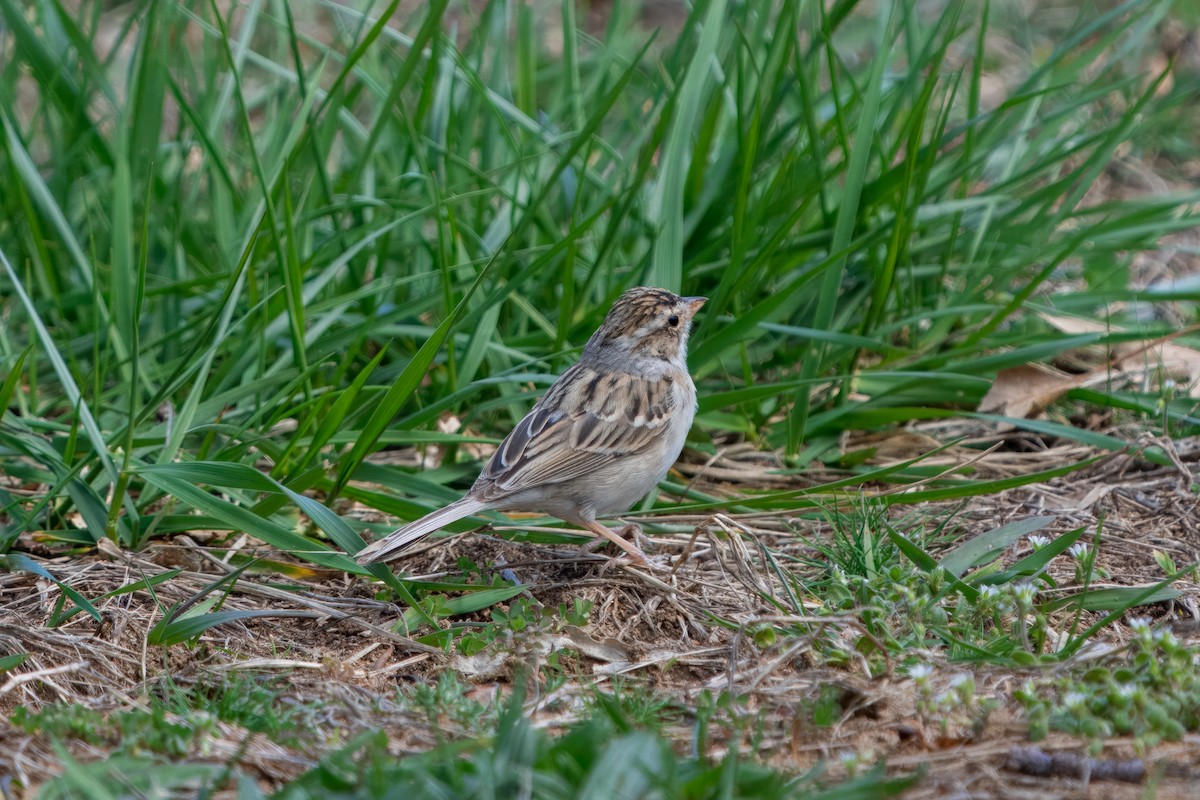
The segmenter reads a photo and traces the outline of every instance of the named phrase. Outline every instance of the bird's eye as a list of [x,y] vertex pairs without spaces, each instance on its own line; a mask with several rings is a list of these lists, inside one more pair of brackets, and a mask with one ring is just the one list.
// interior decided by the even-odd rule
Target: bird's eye
[[679,317],[673,314],[668,317],[667,323],[672,327],[677,327],[679,323]]

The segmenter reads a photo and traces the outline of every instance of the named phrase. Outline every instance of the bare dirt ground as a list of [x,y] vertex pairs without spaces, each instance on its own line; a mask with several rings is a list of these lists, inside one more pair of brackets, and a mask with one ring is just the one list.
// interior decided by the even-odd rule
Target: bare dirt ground
[[[776,514],[657,518],[694,531],[654,537],[656,551],[683,557],[677,571],[661,577],[607,566],[607,559],[568,548],[508,542],[488,533],[462,535],[428,544],[402,565],[406,573],[425,579],[453,572],[459,557],[501,565],[528,587],[528,595],[548,609],[581,597],[595,602],[588,626],[517,637],[470,658],[450,657],[393,632],[402,609],[377,599],[368,583],[331,573],[298,580],[248,573],[235,583],[224,609],[288,609],[297,616],[236,621],[203,634],[194,646],[152,647],[144,642],[162,607],[186,599],[232,569],[186,536],[133,554],[106,548],[92,557],[50,560],[45,566],[90,599],[172,568],[185,571],[155,587],[100,602],[102,623],[80,613],[60,628],[44,627],[60,597],[56,585],[21,572],[0,574],[0,642],[8,652],[28,652],[31,658],[0,685],[0,715],[63,700],[106,711],[142,707],[163,672],[181,686],[242,673],[282,676],[296,701],[322,700],[322,727],[340,732],[343,741],[369,726],[387,729],[396,754],[426,750],[447,734],[395,699],[397,686],[431,680],[448,668],[464,675],[481,698],[507,693],[516,674],[535,674],[552,651],[565,652],[570,679],[558,686],[532,685],[531,713],[537,725],[554,728],[579,714],[582,695],[622,675],[692,708],[700,691],[729,692],[755,719],[759,757],[792,772],[826,761],[836,778],[842,753],[874,753],[898,773],[928,770],[912,797],[1032,798],[1141,797],[1144,784],[1029,776],[1007,767],[1012,746],[1028,744],[1027,727],[1010,693],[1034,672],[942,664],[937,681],[972,672],[980,695],[1001,703],[979,732],[926,725],[917,712],[913,679],[891,667],[872,672],[865,661],[836,668],[821,665],[811,646],[818,635],[855,636],[853,618],[812,618],[812,636],[781,639],[761,647],[744,626],[781,616],[763,596],[782,598],[786,590],[764,556],[780,561],[820,557],[806,542],[828,540],[829,524]],[[1162,578],[1151,553],[1166,550],[1180,565],[1200,561],[1200,528],[1192,473],[1200,467],[1200,447],[1175,448],[1178,464],[1153,468],[1132,454],[1109,454],[1083,472],[954,505],[894,506],[888,519],[942,521],[952,512],[956,541],[1030,515],[1053,515],[1048,535],[1104,523],[1099,559],[1115,586],[1146,585]],[[214,762],[232,759],[268,786],[278,786],[312,766],[320,755],[219,723],[202,749]],[[771,477],[772,456],[734,446],[720,459],[681,466],[706,492],[741,495],[761,486],[802,488],[821,476]],[[962,444],[940,455],[946,464],[971,462],[978,478],[1022,474],[1080,460],[1078,445],[1044,446],[1026,434],[1009,434],[1006,447],[984,456]],[[1157,747],[1144,759],[1160,798],[1197,797],[1200,736],[1191,736]],[[46,737],[0,728],[0,769],[32,787],[59,769],[60,759]],[[1200,640],[1199,585],[1184,582],[1182,599],[1143,610],[1186,640]],[[832,726],[813,726],[801,712],[831,685],[841,688],[841,718]],[[1082,753],[1082,741],[1055,734],[1038,745],[1046,752]],[[1113,740],[1099,757],[1105,764],[1135,757],[1131,741]],[[1121,646],[1129,631],[1119,623],[1102,632],[1096,649]],[[105,757],[104,746],[73,742],[72,753],[84,761]],[[911,440],[952,433],[941,423],[905,433]],[[710,756],[748,742],[717,740],[710,746]],[[979,423],[959,423],[954,434],[988,433]],[[712,624],[710,614],[743,626],[733,630]],[[1025,555],[1029,546],[1019,543],[1005,560]],[[800,597],[803,607],[816,607],[819,599]]]

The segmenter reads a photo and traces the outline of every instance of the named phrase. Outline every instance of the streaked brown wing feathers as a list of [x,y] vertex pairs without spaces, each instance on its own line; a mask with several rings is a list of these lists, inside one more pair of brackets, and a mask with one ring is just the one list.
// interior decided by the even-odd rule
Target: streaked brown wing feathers
[[477,482],[476,490],[493,499],[545,484],[561,483],[587,474],[618,456],[640,451],[654,443],[674,412],[675,395],[670,381],[648,381],[626,374],[598,375],[594,369],[576,364],[559,379],[530,413],[515,427],[490,460]]

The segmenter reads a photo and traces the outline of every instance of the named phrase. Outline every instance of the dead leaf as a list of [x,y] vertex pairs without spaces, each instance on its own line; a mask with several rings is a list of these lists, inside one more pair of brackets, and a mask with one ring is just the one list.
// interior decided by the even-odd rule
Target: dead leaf
[[941,446],[941,442],[929,435],[907,430],[872,432],[856,437],[847,449],[848,453],[869,450],[873,451],[865,463],[878,464],[913,459],[932,452]]
[[599,641],[577,626],[569,625],[564,627],[563,634],[556,642],[560,647],[565,646],[573,647],[592,659],[608,662],[628,661],[632,657],[629,651],[621,642],[611,637]]
[[1036,365],[1024,365],[1000,371],[979,405],[978,410],[984,413],[998,413],[1009,417],[1028,418],[1041,412],[1065,392],[1081,384],[1085,376],[1069,375],[1050,368]]
[[[568,625],[559,633],[547,632],[531,636],[524,641],[530,652],[535,652],[543,656],[565,649],[578,651],[582,655],[600,662],[626,664],[632,658],[629,650],[617,640],[609,638],[598,640],[577,626]],[[455,655],[451,660],[451,667],[473,680],[490,680],[504,674],[512,652],[498,643],[493,643],[472,656]]]
[[1073,334],[1118,332],[1124,329],[1103,322],[1075,317],[1067,317],[1040,312],[1039,316],[1052,326],[1064,333]]
[[[1118,368],[1134,381],[1149,377],[1160,381],[1167,377],[1184,383],[1188,394],[1193,397],[1200,397],[1200,351],[1171,341],[1181,335],[1200,328],[1200,326],[1191,326],[1171,335],[1143,341],[1122,343],[1111,347],[1110,368],[1097,371],[1086,376],[1085,383],[1111,379],[1111,366]],[[1099,321],[1040,313],[1043,319],[1058,330],[1068,334],[1124,332],[1124,328]]]
[[458,653],[450,659],[451,668],[473,681],[491,680],[503,675],[510,655],[508,651],[493,647],[489,647],[469,657]]
[[1200,351],[1184,346],[1160,340],[1156,340],[1147,344],[1129,343],[1117,347],[1115,360],[1122,370],[1131,375],[1150,375],[1161,380],[1167,377],[1184,382],[1187,393],[1194,397],[1200,397]]

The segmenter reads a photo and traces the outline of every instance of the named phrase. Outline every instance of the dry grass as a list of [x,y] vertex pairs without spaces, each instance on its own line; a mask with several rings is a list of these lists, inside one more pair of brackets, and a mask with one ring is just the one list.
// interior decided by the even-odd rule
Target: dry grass
[[[46,568],[89,598],[172,569],[184,570],[153,589],[115,597],[99,605],[102,623],[80,613],[59,628],[44,627],[60,598],[56,585],[16,571],[0,575],[0,647],[31,656],[0,685],[0,714],[65,701],[104,711],[143,707],[163,674],[179,685],[222,679],[236,672],[283,676],[296,702],[320,701],[324,737],[335,731],[342,740],[372,726],[387,729],[397,753],[426,750],[447,733],[395,699],[397,686],[432,680],[449,668],[467,677],[481,697],[508,692],[516,674],[536,674],[550,652],[569,648],[570,679],[550,690],[535,685],[528,708],[539,726],[560,727],[579,714],[586,694],[622,676],[692,708],[700,691],[726,692],[742,701],[740,713],[757,718],[756,745],[762,758],[790,772],[837,760],[840,753],[872,751],[897,771],[929,769],[915,797],[1133,797],[1138,787],[1083,787],[1077,780],[1034,778],[1003,769],[1011,745],[1026,741],[1026,727],[1009,694],[1028,675],[1007,668],[971,667],[980,695],[1002,702],[978,736],[963,730],[939,731],[917,717],[913,681],[891,667],[873,673],[865,660],[844,669],[824,667],[811,645],[818,636],[862,633],[855,616],[784,616],[763,597],[783,598],[786,590],[767,557],[804,580],[803,559],[819,555],[803,542],[828,540],[830,524],[772,514],[655,517],[655,523],[692,531],[653,536],[653,548],[676,558],[672,574],[652,576],[573,549],[511,543],[490,534],[464,535],[429,543],[401,566],[426,580],[454,573],[459,557],[504,566],[544,608],[583,598],[595,603],[588,628],[528,636],[469,658],[448,656],[392,631],[402,609],[374,598],[370,585],[338,575],[321,575],[280,588],[278,575],[248,573],[235,583],[223,608],[287,610],[292,616],[234,622],[203,634],[193,646],[147,647],[146,634],[168,605],[187,599],[231,569],[187,536],[132,554],[105,548],[94,556],[47,559]],[[1142,585],[1158,579],[1153,550],[1167,550],[1180,564],[1200,561],[1195,495],[1189,491],[1195,451],[1180,453],[1178,466],[1150,468],[1129,454],[1109,455],[1086,472],[949,506],[930,503],[890,513],[939,521],[952,511],[957,541],[1019,517],[1053,514],[1052,533],[1104,524],[1100,560],[1113,585]],[[314,764],[321,747],[288,747],[220,722],[199,749],[212,761],[232,760],[275,787]],[[706,493],[739,493],[761,485],[802,487],[823,476],[765,476],[772,465],[764,455],[733,447],[721,458],[682,467]],[[61,761],[48,739],[9,727],[0,735],[0,765],[28,787],[55,773]],[[1200,759],[1200,737],[1191,735],[1148,753],[1147,763],[1168,766],[1158,785],[1158,798],[1193,797],[1193,767]],[[1075,446],[1021,452],[1010,446],[972,461],[981,475],[1017,474],[1080,460]],[[1199,586],[1185,582],[1182,599],[1152,612],[1185,636],[1197,636]],[[747,628],[763,620],[808,625],[811,634],[760,647]],[[832,686],[840,688],[841,718],[833,726],[815,727],[800,714]],[[1121,646],[1128,635],[1122,625],[1112,625],[1097,638],[1085,659]],[[72,753],[83,761],[104,757],[104,747],[72,741]],[[1105,759],[1131,756],[1131,741],[1115,740],[1105,745]],[[1042,747],[1077,751],[1078,740],[1056,734]],[[717,738],[711,742],[711,757],[748,743]],[[944,665],[935,679],[948,683],[959,669]],[[800,597],[804,607],[819,607],[820,597]],[[710,614],[742,627],[713,626]],[[1055,578],[1069,585],[1069,564]],[[942,456],[950,463],[961,455],[952,449]],[[931,435],[917,426],[909,435]],[[685,741],[687,725],[675,731]]]

